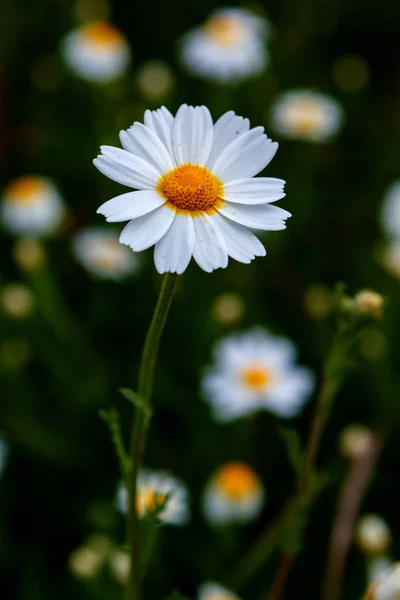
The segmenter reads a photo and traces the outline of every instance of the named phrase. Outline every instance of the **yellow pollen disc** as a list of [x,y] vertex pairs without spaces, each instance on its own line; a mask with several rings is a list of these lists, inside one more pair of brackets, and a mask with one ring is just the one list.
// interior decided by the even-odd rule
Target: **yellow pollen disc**
[[205,167],[188,163],[177,167],[161,177],[156,187],[157,192],[179,211],[195,213],[207,212],[209,214],[215,212],[223,203],[223,183]]
[[37,199],[45,190],[45,184],[41,178],[32,176],[24,176],[16,179],[6,188],[4,194],[8,201],[18,204],[33,204]]
[[96,23],[91,23],[83,27],[82,32],[85,39],[98,46],[102,46],[104,47],[118,45],[123,42],[123,37],[119,30],[109,23],[105,22],[94,22]]
[[273,375],[271,371],[266,368],[262,366],[254,365],[256,366],[251,366],[243,370],[242,374],[242,378],[245,385],[255,390],[260,390],[265,388],[271,383],[273,379]]
[[149,489],[138,490],[137,497],[137,509],[140,516],[144,516],[150,512],[154,512],[157,506],[161,504],[165,500],[165,496],[156,492],[155,490]]
[[232,499],[241,499],[251,494],[260,488],[260,481],[258,476],[247,464],[239,462],[232,462],[220,469],[215,477],[215,483],[219,489]]
[[224,16],[219,16],[210,20],[205,26],[205,31],[210,38],[221,45],[226,46],[233,46],[237,44],[243,32],[243,25],[238,20]]
[[323,122],[323,115],[318,104],[312,101],[305,101],[295,106],[294,109],[293,120],[294,126],[299,133],[312,134],[320,129],[321,122]]

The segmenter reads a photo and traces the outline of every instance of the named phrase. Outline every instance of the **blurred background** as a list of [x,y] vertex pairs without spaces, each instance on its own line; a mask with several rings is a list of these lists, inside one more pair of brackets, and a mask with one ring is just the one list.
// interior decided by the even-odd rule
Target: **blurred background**
[[[123,567],[112,567],[112,553],[123,542],[124,520],[114,503],[120,473],[107,429],[97,411],[115,405],[121,416],[124,436],[129,436],[133,410],[116,389],[135,386],[141,349],[161,282],[149,250],[137,256],[119,252],[110,238],[111,257],[87,235],[95,227],[115,237],[122,227],[105,224],[96,211],[101,203],[127,190],[98,173],[91,163],[101,144],[119,145],[118,132],[143,119],[143,111],[165,105],[174,113],[182,103],[208,106],[215,120],[229,109],[263,127],[281,146],[266,175],[286,179],[287,197],[279,203],[293,214],[285,232],[262,234],[268,257],[244,265],[231,260],[227,269],[206,274],[193,263],[182,278],[163,338],[154,391],[155,414],[144,464],[176,474],[189,488],[192,517],[188,526],[163,528],[146,585],[146,599],[164,599],[173,588],[193,598],[202,581],[218,581],[246,598],[264,599],[277,566],[277,554],[242,584],[235,582],[236,569],[264,527],[275,518],[295,484],[276,419],[266,412],[225,424],[215,421],[200,391],[203,370],[212,360],[212,346],[227,334],[259,325],[296,343],[300,363],[314,370],[318,382],[332,337],[332,295],[335,282],[345,282],[351,294],[362,288],[373,288],[386,298],[384,319],[364,331],[357,349],[359,361],[340,392],[323,442],[321,460],[329,479],[313,510],[303,550],[291,573],[287,597],[319,599],[337,498],[350,463],[337,444],[343,428],[354,423],[385,430],[385,444],[360,512],[381,514],[391,530],[392,544],[380,552],[392,560],[400,559],[400,488],[397,484],[400,422],[399,332],[400,222],[393,185],[400,176],[400,59],[398,49],[400,6],[391,2],[284,0],[239,5],[258,16],[248,35],[256,35],[256,60],[238,59],[240,70],[224,56],[212,55],[219,43],[230,51],[230,31],[214,11],[222,6],[210,1],[189,2],[148,0],[140,3],[105,0],[4,0],[0,7],[0,174],[3,202],[0,265],[1,476],[0,481],[0,596],[6,600],[109,599],[122,597]],[[251,524],[214,528],[206,523],[200,506],[205,483],[216,468],[230,460],[246,461],[258,472],[268,493],[263,513]],[[351,600],[362,595],[370,575],[366,549],[354,543],[350,549],[342,597]],[[292,424],[305,440],[312,412],[312,400]],[[208,46],[187,50],[194,29],[210,42]],[[76,552],[83,547],[94,550],[89,556]],[[210,70],[203,49],[217,68]]]

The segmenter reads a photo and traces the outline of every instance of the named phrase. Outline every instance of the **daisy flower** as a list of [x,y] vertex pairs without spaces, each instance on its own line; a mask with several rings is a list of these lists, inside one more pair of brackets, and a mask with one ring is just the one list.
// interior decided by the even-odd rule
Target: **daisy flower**
[[216,420],[229,421],[264,410],[285,418],[294,417],[299,413],[314,387],[314,377],[308,369],[295,365],[295,349],[293,343],[286,339],[275,337],[262,329],[255,329],[245,333],[235,334],[220,341],[215,348],[215,363],[205,374],[202,384],[204,396],[211,406]]
[[54,185],[46,179],[38,176],[21,176],[10,182],[3,192],[0,210],[0,219],[4,227],[14,234],[19,235],[44,235],[54,233],[60,225],[65,214],[64,204],[60,194]]
[[230,462],[219,468],[212,476],[206,486],[203,501],[203,511],[206,518],[212,525],[220,525],[237,522],[242,523],[248,522],[258,517],[265,502],[265,491],[259,476],[250,466],[242,462]]
[[277,144],[268,139],[262,127],[250,128],[249,120],[236,116],[232,111],[225,113],[214,125],[207,107],[192,107],[182,105],[174,118],[165,107],[155,111],[145,111],[144,124],[136,123],[128,130],[119,132],[123,149],[107,146],[101,147],[102,153],[94,161],[95,166],[105,175],[120,183],[140,190],[117,196],[101,206],[97,212],[104,215],[109,222],[130,221],[120,235],[120,242],[138,252],[155,245],[154,260],[158,273],[171,272],[182,273],[187,267],[192,257],[202,269],[208,272],[228,266],[228,256],[247,264],[256,256],[265,256],[265,249],[251,229],[280,230],[286,227],[285,222],[291,213],[270,204],[284,197],[282,180],[264,177],[254,178],[272,159],[277,149]]
[[[184,525],[189,519],[188,493],[186,487],[177,479],[165,471],[155,471],[142,469],[138,476],[137,485],[137,507],[140,518],[154,512],[157,504],[161,504],[168,496],[164,507],[158,516],[161,522],[172,525]],[[125,514],[127,511],[127,490],[122,483],[117,492],[116,504],[119,510]]]
[[389,526],[381,516],[374,514],[368,514],[361,518],[358,524],[356,532],[356,539],[359,546],[363,552],[369,555],[376,555],[383,554],[389,547],[391,540],[391,534]]
[[222,8],[215,11],[204,24],[188,33],[184,38],[181,51],[181,58],[184,65],[195,75],[223,83],[241,80],[261,73],[267,65],[268,57],[265,45],[265,38],[268,31],[268,25],[266,20],[244,9],[236,8]]
[[111,230],[106,230],[103,228],[94,227],[84,229],[76,235],[73,241],[73,251],[75,256],[79,263],[93,275],[98,278],[119,281],[133,273],[137,270],[138,264],[138,258],[127,248],[119,243],[118,234]]
[[384,198],[382,208],[381,219],[383,228],[386,234],[394,238],[399,239],[400,237],[400,180],[390,186]]
[[83,25],[66,35],[62,42],[62,54],[66,63],[77,76],[94,83],[108,83],[120,77],[125,71],[130,61],[131,55],[130,47],[124,35],[115,26],[107,22],[97,21]]
[[307,141],[322,142],[329,140],[339,131],[343,120],[343,111],[337,101],[326,95],[308,90],[294,90],[283,93],[276,101],[272,108],[271,123],[276,132],[285,137]]
[[228,589],[216,583],[212,582],[204,582],[200,587],[198,591],[198,600],[241,600],[235,593]]
[[400,596],[400,563],[395,563],[391,568],[386,571],[375,580],[369,588],[365,596],[365,600],[399,600]]

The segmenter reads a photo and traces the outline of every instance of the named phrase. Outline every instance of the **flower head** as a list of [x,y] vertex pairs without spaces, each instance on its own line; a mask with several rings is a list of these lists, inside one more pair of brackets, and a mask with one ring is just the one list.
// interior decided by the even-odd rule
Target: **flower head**
[[383,201],[381,216],[382,225],[386,234],[397,240],[400,240],[400,181],[395,181],[387,191]]
[[93,227],[84,229],[76,235],[73,241],[73,251],[78,261],[93,275],[98,278],[107,279],[120,280],[135,272],[138,265],[138,258],[127,248],[119,243],[117,234],[112,230],[106,230],[102,228]]
[[292,417],[298,414],[314,387],[314,379],[310,371],[295,364],[295,351],[293,343],[283,338],[276,338],[260,328],[240,334],[235,334],[224,339],[217,344],[215,350],[215,363],[206,373],[203,380],[203,388],[204,396],[211,405],[216,419],[223,421],[230,421],[246,415],[252,414],[260,410],[265,410],[283,417]]
[[400,596],[400,563],[396,563],[389,569],[379,576],[376,581],[373,582],[366,593],[365,600],[399,600]]
[[203,25],[193,30],[186,35],[183,41],[181,57],[184,64],[193,74],[222,83],[241,80],[260,73],[265,69],[268,59],[267,51],[265,45],[265,35],[268,29],[267,20],[243,9],[237,8],[222,8],[215,11]]
[[245,523],[258,517],[265,501],[265,491],[259,476],[250,466],[242,462],[230,462],[219,468],[212,476],[207,485],[204,493],[203,510],[206,518],[212,525],[220,525],[237,522]]
[[[157,507],[165,503],[162,509],[158,514],[160,521],[166,524],[177,525],[184,525],[189,519],[188,495],[186,487],[177,479],[165,471],[154,471],[142,469],[138,476],[137,485],[137,508],[140,518],[157,511]],[[125,487],[122,483],[118,490],[116,499],[117,505],[121,512],[127,513],[127,492]]]
[[276,101],[272,109],[271,123],[274,129],[284,137],[315,142],[324,142],[334,136],[340,128],[343,120],[343,112],[337,101],[326,95],[308,90],[294,90],[283,93]]
[[212,582],[204,582],[200,587],[198,593],[198,600],[241,600],[235,593],[219,584]]
[[127,41],[123,34],[115,26],[108,22],[95,21],[83,25],[66,35],[62,43],[62,53],[65,61],[73,72],[79,77],[95,83],[108,83],[120,77],[126,69],[130,60],[131,52]]
[[155,111],[145,111],[144,124],[136,123],[127,131],[119,132],[123,149],[105,146],[94,163],[101,172],[117,182],[139,190],[120,195],[102,205],[98,210],[109,222],[130,221],[120,235],[120,242],[138,252],[155,245],[154,258],[157,270],[162,274],[167,271],[181,273],[187,268],[192,256],[201,268],[208,272],[228,265],[228,256],[247,264],[256,256],[265,256],[265,248],[250,229],[283,230],[290,213],[270,204],[284,197],[282,180],[264,177],[254,178],[272,159],[277,149],[277,144],[268,139],[262,127],[251,129],[248,120],[237,116],[231,111],[225,114],[214,124],[207,108],[182,105],[174,118],[165,107]]
[[61,223],[65,213],[64,204],[59,192],[51,182],[44,178],[36,176],[21,176],[10,182],[3,192],[2,197],[2,204],[0,210],[0,220],[9,231],[17,235],[44,235],[54,233]]

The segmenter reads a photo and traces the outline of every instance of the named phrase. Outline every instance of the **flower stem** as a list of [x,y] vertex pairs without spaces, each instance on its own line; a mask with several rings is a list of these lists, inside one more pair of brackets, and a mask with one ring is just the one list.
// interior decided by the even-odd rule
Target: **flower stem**
[[141,465],[148,430],[152,388],[159,343],[166,321],[176,286],[178,276],[167,272],[164,276],[158,300],[146,338],[143,350],[139,374],[138,394],[144,403],[148,410],[144,410],[139,405],[136,409],[131,439],[131,449],[130,453],[131,467],[129,476],[128,489],[129,498],[128,509],[127,540],[131,553],[131,568],[126,593],[127,600],[140,600],[141,594],[141,583],[142,577],[139,534],[139,520],[136,503],[137,485],[137,477]]

